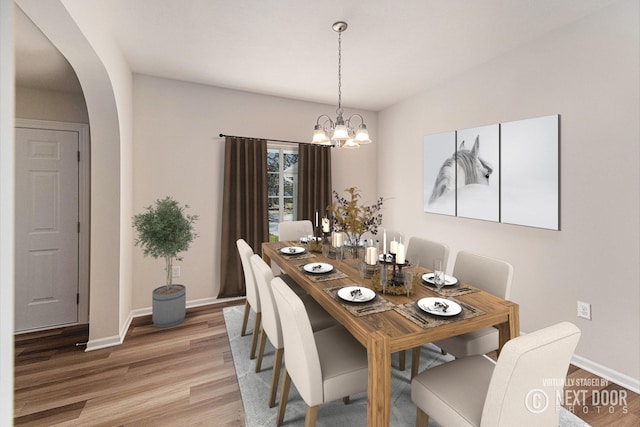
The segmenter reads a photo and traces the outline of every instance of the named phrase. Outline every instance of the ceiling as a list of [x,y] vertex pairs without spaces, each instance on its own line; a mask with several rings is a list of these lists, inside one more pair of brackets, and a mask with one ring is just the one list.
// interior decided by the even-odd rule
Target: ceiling
[[[66,4],[91,2],[101,13],[134,72],[161,77],[307,101],[337,104],[337,34],[331,29],[334,21],[345,20],[349,26],[342,36],[342,98],[344,107],[379,111],[420,91],[426,90],[532,40],[586,16],[617,0],[322,0],[65,0]],[[67,62],[20,10],[16,7],[16,85],[52,89],[71,92],[79,90],[78,83]]]

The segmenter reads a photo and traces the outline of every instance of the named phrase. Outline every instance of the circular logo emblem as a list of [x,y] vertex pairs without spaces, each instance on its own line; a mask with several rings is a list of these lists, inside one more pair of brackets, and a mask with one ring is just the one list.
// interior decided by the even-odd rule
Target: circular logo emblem
[[527,409],[532,413],[536,414],[544,412],[548,408],[549,400],[547,394],[542,390],[538,389],[534,389],[529,391],[525,397],[525,404]]

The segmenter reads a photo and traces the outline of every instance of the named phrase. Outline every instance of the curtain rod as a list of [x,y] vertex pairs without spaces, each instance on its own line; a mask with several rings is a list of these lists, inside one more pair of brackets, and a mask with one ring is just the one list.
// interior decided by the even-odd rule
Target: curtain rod
[[306,142],[302,142],[285,140],[262,138],[245,137],[233,135],[226,135],[221,133],[220,132],[219,137],[231,137],[249,139],[264,139],[268,141],[277,142],[289,143],[298,144],[310,144],[312,143]]

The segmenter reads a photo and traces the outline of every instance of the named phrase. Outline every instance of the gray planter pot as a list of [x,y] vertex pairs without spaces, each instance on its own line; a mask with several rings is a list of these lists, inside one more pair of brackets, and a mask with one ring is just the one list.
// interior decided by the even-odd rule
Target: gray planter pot
[[166,286],[161,286],[153,290],[152,318],[154,326],[159,327],[168,327],[178,325],[184,320],[186,311],[186,289],[184,285],[173,284],[171,288],[175,288],[175,292],[170,293],[166,293]]

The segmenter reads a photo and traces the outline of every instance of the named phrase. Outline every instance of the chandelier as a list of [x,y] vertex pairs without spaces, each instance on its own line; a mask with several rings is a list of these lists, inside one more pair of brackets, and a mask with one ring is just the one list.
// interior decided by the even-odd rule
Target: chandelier
[[[334,122],[326,113],[318,117],[313,133],[312,143],[327,145],[333,145],[338,148],[344,148],[353,149],[358,148],[362,145],[371,143],[366,125],[362,116],[358,114],[353,114],[346,121],[343,117],[343,111],[341,103],[341,35],[347,28],[347,23],[338,20],[332,27],[334,31],[338,32],[338,107],[336,111],[337,116]],[[355,128],[353,121],[357,117],[361,123]],[[326,135],[331,134],[331,139]]]

